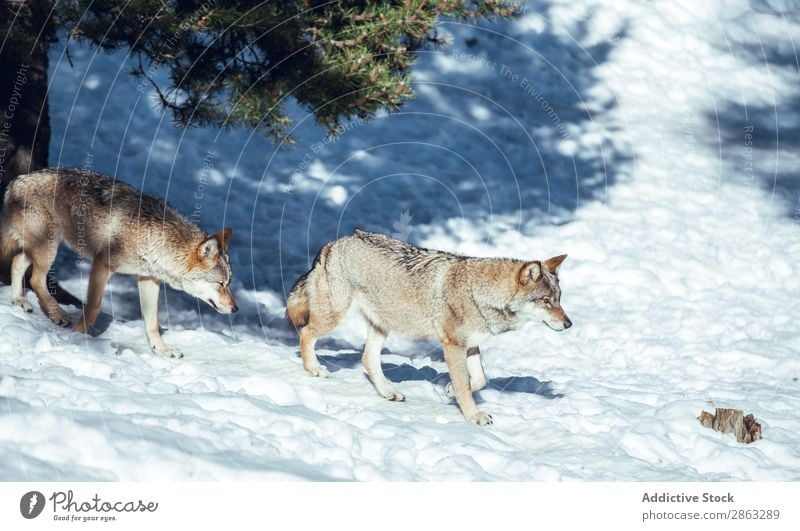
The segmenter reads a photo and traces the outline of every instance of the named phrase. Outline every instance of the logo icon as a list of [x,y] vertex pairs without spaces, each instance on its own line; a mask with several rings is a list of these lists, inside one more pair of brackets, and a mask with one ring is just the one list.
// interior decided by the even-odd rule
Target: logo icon
[[20,511],[23,517],[27,519],[33,519],[40,515],[45,505],[45,498],[43,494],[37,491],[30,491],[22,496],[20,503]]
[[412,216],[408,210],[401,213],[399,220],[393,223],[393,227],[395,231],[392,235],[393,238],[401,240],[407,240],[409,237],[412,230],[411,224]]

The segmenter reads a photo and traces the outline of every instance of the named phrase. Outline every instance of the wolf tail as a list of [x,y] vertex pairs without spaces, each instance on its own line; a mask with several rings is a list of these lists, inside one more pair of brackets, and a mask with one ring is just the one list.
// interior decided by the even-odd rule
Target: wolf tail
[[328,254],[332,245],[333,244],[329,243],[323,247],[317,255],[313,263],[312,268],[297,281],[291,290],[287,298],[286,315],[292,324],[297,328],[302,327],[309,323],[310,315],[310,300],[308,284],[310,277],[324,273]]
[[20,249],[19,242],[14,238],[10,229],[10,220],[8,214],[3,212],[6,210],[1,203],[0,206],[0,263],[7,263]]
[[297,281],[287,297],[286,315],[292,324],[297,328],[303,327],[308,323],[310,315],[309,298],[307,291],[307,287],[308,277],[311,272],[304,275]]

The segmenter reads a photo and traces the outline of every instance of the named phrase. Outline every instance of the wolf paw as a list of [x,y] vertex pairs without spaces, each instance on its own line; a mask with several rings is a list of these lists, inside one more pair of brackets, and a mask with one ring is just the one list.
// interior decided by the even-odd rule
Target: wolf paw
[[315,377],[326,378],[330,376],[329,371],[324,367],[318,365],[318,366],[310,368],[306,368],[306,370],[310,376]]
[[168,345],[164,345],[160,347],[152,347],[153,351],[162,356],[169,358],[183,358],[184,354],[177,349]]
[[480,426],[491,425],[493,422],[492,416],[482,411],[479,411],[467,418],[469,421]]
[[406,400],[405,396],[400,392],[393,390],[391,390],[381,395],[389,401],[404,402]]
[[57,325],[61,327],[67,327],[70,323],[70,319],[69,314],[62,309],[58,308],[49,313],[49,318]]
[[25,297],[18,297],[11,300],[13,305],[21,307],[25,312],[30,313],[33,311],[33,307],[28,301]]
[[89,329],[89,328],[86,324],[85,320],[81,318],[77,324],[73,327],[73,331],[80,333],[87,334]]

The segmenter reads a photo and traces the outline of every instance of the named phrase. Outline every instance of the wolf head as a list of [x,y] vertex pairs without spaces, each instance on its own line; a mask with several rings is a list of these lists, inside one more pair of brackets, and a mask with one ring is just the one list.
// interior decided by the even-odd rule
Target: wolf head
[[232,230],[227,228],[220,232],[207,237],[192,250],[189,262],[189,269],[182,281],[183,290],[188,293],[206,302],[217,311],[224,314],[235,313],[239,310],[230,289],[232,273],[227,252]]
[[518,272],[518,290],[509,307],[524,321],[541,321],[554,330],[560,331],[571,327],[572,323],[561,306],[560,301],[561,292],[558,280],[558,271],[562,262],[566,259],[567,255],[560,255],[541,262],[537,261],[528,262],[522,265]]

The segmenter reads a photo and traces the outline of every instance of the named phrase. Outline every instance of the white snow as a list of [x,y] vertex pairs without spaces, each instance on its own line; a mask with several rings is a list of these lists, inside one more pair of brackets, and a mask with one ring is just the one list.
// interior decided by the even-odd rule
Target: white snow
[[[800,313],[798,309],[800,241],[800,63],[795,56],[798,19],[769,12],[771,3],[673,0],[547,0],[529,2],[523,18],[475,27],[443,21],[454,46],[422,53],[415,73],[417,98],[397,113],[349,124],[334,142],[298,107],[297,145],[275,149],[256,132],[204,129],[176,130],[127,72],[124,52],[108,55],[72,45],[73,69],[60,48],[51,56],[52,165],[91,167],[165,197],[187,215],[197,211],[207,231],[233,226],[232,257],[240,312],[230,319],[177,292],[166,292],[160,317],[165,339],[188,355],[179,361],[148,353],[134,283],[120,276],[111,281],[97,338],[58,329],[37,310],[29,315],[8,304],[9,287],[0,286],[0,476],[7,480],[282,479],[330,480],[800,480]],[[384,350],[384,371],[408,402],[389,403],[374,392],[360,365],[364,326],[353,320],[318,345],[321,359],[332,373],[330,379],[311,379],[302,371],[295,335],[282,318],[284,296],[322,244],[357,227],[398,235],[422,245],[476,255],[540,258],[569,253],[561,270],[562,302],[575,326],[559,334],[537,324],[489,340],[481,347],[490,387],[478,394],[479,406],[494,416],[495,424],[485,429],[467,424],[444,392],[448,374],[438,345],[391,337]],[[700,426],[695,416],[714,407],[741,408],[761,421],[765,438],[748,446]],[[87,264],[64,258],[58,272],[72,292],[85,293]]]

